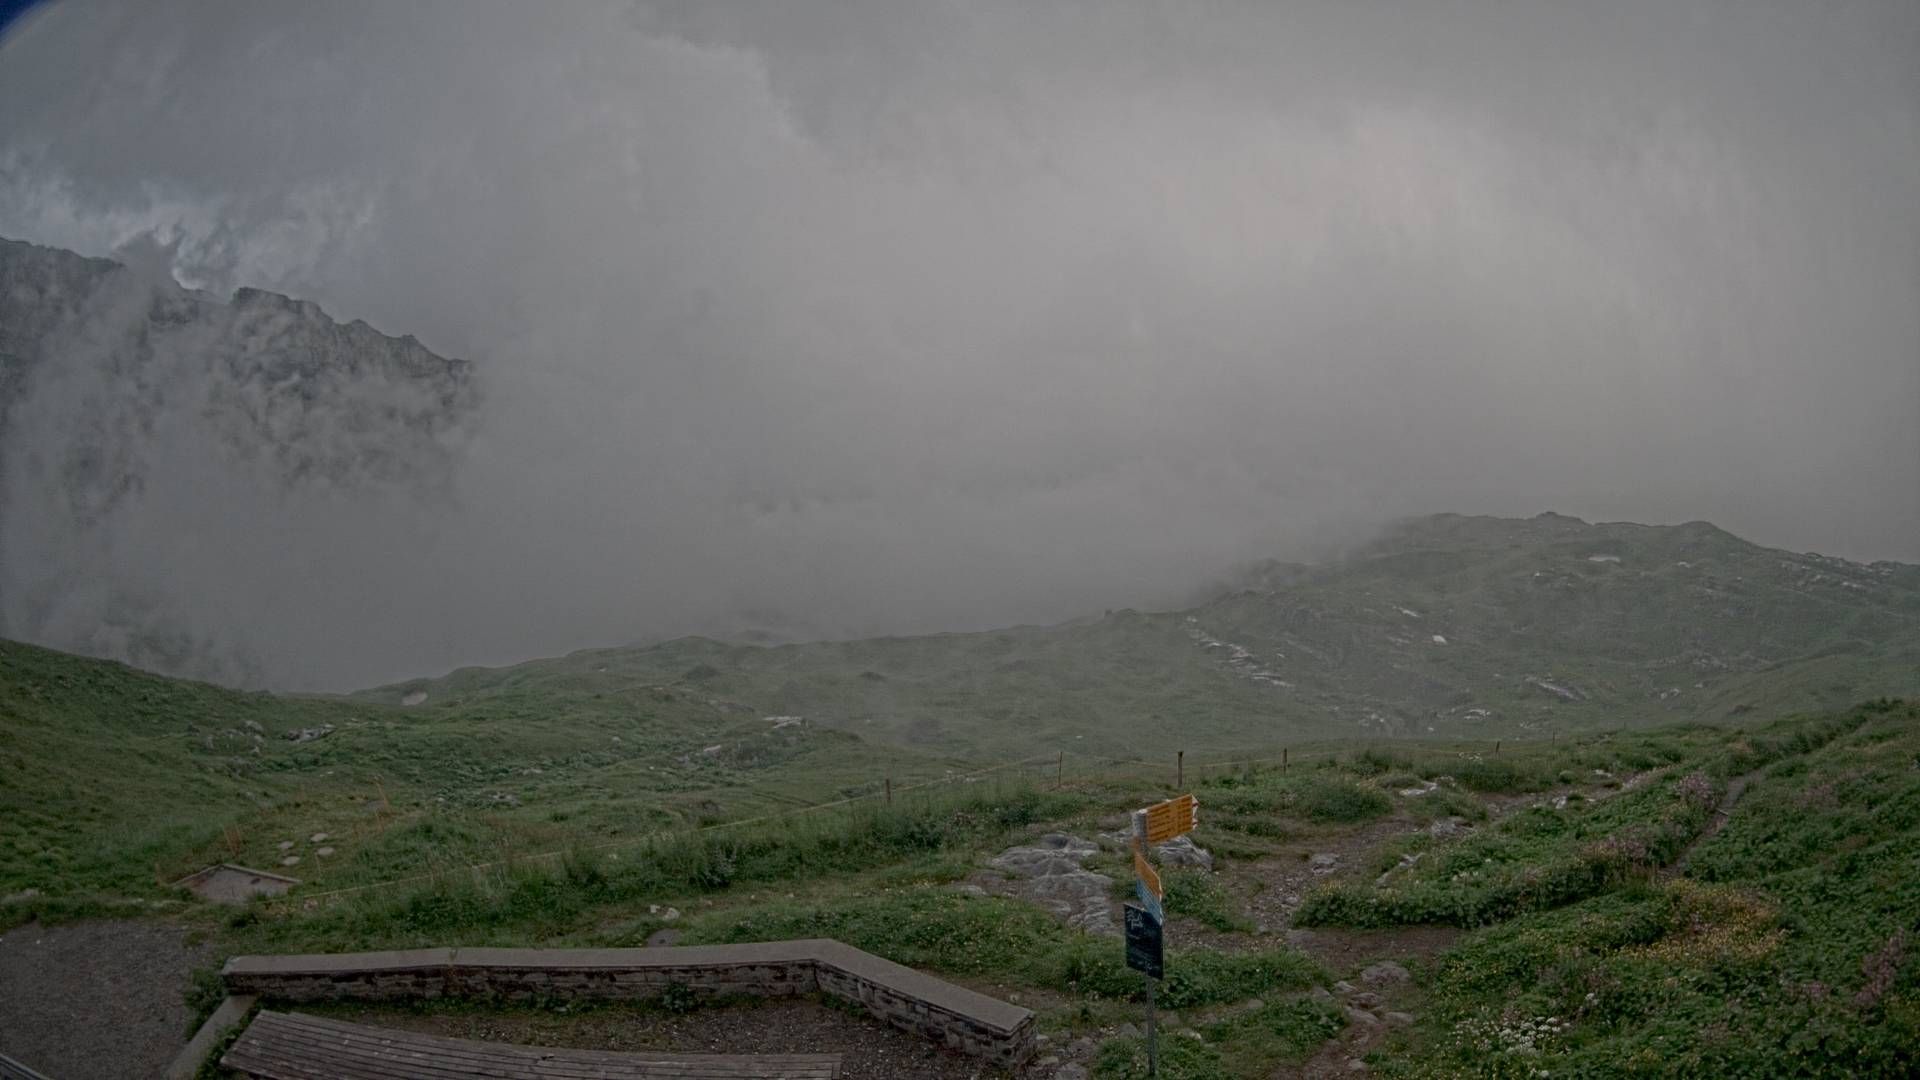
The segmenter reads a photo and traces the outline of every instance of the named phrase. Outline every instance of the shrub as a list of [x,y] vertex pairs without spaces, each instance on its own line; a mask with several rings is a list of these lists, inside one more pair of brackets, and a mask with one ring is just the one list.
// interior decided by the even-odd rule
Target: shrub
[[1466,760],[1454,769],[1453,775],[1460,784],[1470,790],[1483,793],[1514,794],[1541,790],[1548,786],[1544,777],[1534,770],[1523,769],[1511,761],[1497,758],[1490,760]]
[[1318,822],[1352,823],[1380,817],[1392,810],[1391,799],[1381,791],[1349,781],[1321,778],[1315,778],[1302,786],[1298,794],[1298,804],[1307,817]]

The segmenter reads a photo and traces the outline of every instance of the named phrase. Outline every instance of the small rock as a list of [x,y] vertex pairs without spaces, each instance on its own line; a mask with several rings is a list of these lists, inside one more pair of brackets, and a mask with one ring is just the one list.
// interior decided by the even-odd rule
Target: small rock
[[1335,982],[1332,986],[1333,992],[1344,996],[1352,993],[1357,989],[1353,984],[1344,980]]
[[1097,1051],[1099,1044],[1090,1037],[1084,1036],[1076,1039],[1068,1045],[1068,1053],[1075,1057],[1085,1057],[1090,1056]]
[[1043,1055],[1036,1059],[1035,1065],[1043,1068],[1055,1066],[1061,1064],[1061,1059],[1056,1055],[1049,1054]]
[[316,850],[315,854],[321,857],[328,857],[334,854],[335,850],[332,846],[322,846]]
[[1434,822],[1429,827],[1428,831],[1431,836],[1437,839],[1446,839],[1455,837],[1469,831],[1464,818],[1451,816]]
[[1353,1004],[1362,1008],[1372,1010],[1376,1009],[1382,1004],[1384,999],[1377,993],[1361,991],[1349,996],[1349,1001]]
[[1396,984],[1409,982],[1411,977],[1408,971],[1401,965],[1393,961],[1382,961],[1366,967],[1360,975],[1362,981],[1371,984]]
[[1183,835],[1158,846],[1154,849],[1163,865],[1204,869],[1209,871],[1213,869],[1213,858],[1210,852],[1194,843],[1190,836]]
[[1369,1071],[1369,1067],[1363,1060],[1356,1058],[1347,1060],[1346,1067],[1348,1071],[1357,1073]]
[[1384,1014],[1383,1018],[1389,1026],[1402,1027],[1411,1025],[1415,1019],[1412,1015],[1404,1012],[1391,1011]]
[[245,720],[244,726],[254,732],[263,732],[263,728],[258,722],[251,720]]
[[1350,1007],[1344,1011],[1350,1022],[1367,1027],[1378,1027],[1381,1023],[1380,1019],[1371,1013],[1361,1009]]
[[310,835],[310,842],[317,844],[325,842],[328,838],[329,834],[322,832],[318,832]]
[[1037,1047],[1045,1047],[1051,1044],[1052,1039],[1049,1035],[1042,1033],[1034,1036],[1034,1045]]
[[1324,987],[1320,986],[1316,986],[1309,992],[1309,997],[1317,1001],[1324,1002],[1329,1002],[1333,1001],[1333,995]]
[[296,843],[292,840],[283,840],[276,845],[279,851],[289,851]]
[[660,914],[660,918],[666,921],[672,921],[676,920],[681,916],[681,912],[675,907],[668,906]]
[[1139,1027],[1131,1022],[1123,1022],[1118,1029],[1118,1033],[1121,1037],[1132,1038],[1137,1038],[1141,1036],[1141,1031]]
[[1323,852],[1313,854],[1308,861],[1310,871],[1318,876],[1333,872],[1338,866],[1339,858],[1336,854]]
[[281,865],[290,867],[298,864],[301,860],[300,856],[294,855],[288,855],[281,860]]
[[1072,1062],[1061,1065],[1053,1074],[1052,1080],[1088,1080],[1089,1072],[1084,1065]]

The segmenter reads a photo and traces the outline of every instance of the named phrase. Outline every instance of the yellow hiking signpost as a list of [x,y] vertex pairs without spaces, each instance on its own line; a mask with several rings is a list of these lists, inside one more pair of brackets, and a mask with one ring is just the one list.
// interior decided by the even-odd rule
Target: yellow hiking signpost
[[1133,853],[1134,868],[1137,876],[1147,892],[1156,900],[1164,900],[1164,893],[1160,877],[1155,869],[1145,858],[1141,850],[1136,846]]
[[1135,812],[1136,834],[1150,844],[1158,844],[1174,839],[1191,831],[1197,826],[1198,801],[1192,794],[1185,794]]
[[1142,972],[1146,984],[1148,1076],[1157,1076],[1157,1040],[1154,981],[1164,977],[1164,890],[1159,874],[1146,857],[1146,846],[1173,840],[1197,828],[1198,800],[1190,793],[1133,812],[1132,819],[1134,869],[1140,905],[1126,905],[1126,965]]

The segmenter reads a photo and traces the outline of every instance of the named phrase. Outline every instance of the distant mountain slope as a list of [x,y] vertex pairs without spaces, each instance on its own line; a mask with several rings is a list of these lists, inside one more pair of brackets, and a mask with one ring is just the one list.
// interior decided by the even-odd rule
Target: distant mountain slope
[[1062,625],[973,633],[760,647],[689,638],[647,648],[598,650],[496,670],[470,669],[367,693],[382,701],[417,691],[452,701],[511,689],[564,700],[638,677],[699,687],[712,695],[927,749],[998,756],[1065,748],[1115,754],[1227,748],[1274,749],[1288,741],[1326,737],[1543,735],[1579,729],[1783,713],[1920,690],[1920,566],[1868,564],[1762,548],[1709,525],[1592,524],[1549,513],[1526,521],[1445,515],[1408,521],[1335,563],[1261,570],[1256,585],[1171,614],[1119,611]]
[[[321,498],[345,508],[364,498],[431,498],[444,489],[477,395],[469,364],[435,355],[411,337],[390,338],[362,322],[337,323],[312,303],[245,288],[228,300],[180,287],[166,272],[0,238],[0,634],[131,661],[173,673],[253,682],[238,629],[184,622],[152,545],[192,530],[247,529],[250,510],[276,510],[289,499]],[[169,536],[156,535],[159,520],[170,522]]]

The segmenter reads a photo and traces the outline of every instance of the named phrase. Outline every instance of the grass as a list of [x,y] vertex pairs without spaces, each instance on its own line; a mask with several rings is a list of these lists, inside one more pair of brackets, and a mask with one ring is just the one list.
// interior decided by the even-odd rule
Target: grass
[[1213,929],[1224,932],[1252,933],[1254,924],[1239,912],[1235,899],[1226,891],[1218,874],[1195,868],[1169,868],[1162,872],[1164,910],[1171,916],[1188,916]]
[[965,871],[951,859],[1005,842],[1031,824],[1071,815],[1089,806],[1084,794],[1049,791],[1024,782],[1009,781],[937,790],[890,806],[868,802],[840,810],[708,831],[664,833],[609,850],[575,849],[549,860],[510,860],[478,873],[454,870],[413,885],[351,893],[311,911],[262,902],[236,916],[253,947],[276,950],[410,947],[453,940],[496,943],[553,939],[601,922],[609,913],[658,904],[688,905],[699,898],[770,883],[802,884],[870,871],[891,871],[912,877],[951,878]]
[[[456,675],[414,709],[370,699],[279,699],[178,682],[26,646],[0,645],[0,925],[102,915],[176,915],[212,935],[216,951],[322,951],[452,944],[631,945],[672,924],[692,943],[827,935],[909,965],[1042,998],[1048,1023],[1108,1024],[1135,1013],[1142,985],[1113,941],[1066,928],[1034,906],[951,887],[996,851],[1043,831],[1109,832],[1122,811],[1166,794],[1170,775],[1082,763],[1061,788],[1034,768],[910,789],[964,767],[808,723],[780,728],[726,705],[724,649],[692,689],[609,667],[550,700],[538,665],[503,682],[495,672]],[[1898,1074],[1920,1035],[1920,711],[1880,701],[1853,710],[1774,723],[1692,724],[1502,744],[1412,740],[1323,745],[1289,764],[1187,765],[1202,803],[1202,840],[1222,867],[1358,839],[1379,850],[1354,881],[1310,893],[1298,922],[1356,928],[1438,923],[1475,929],[1422,973],[1420,1023],[1387,1043],[1372,1064],[1385,1075],[1635,1075]],[[1333,975],[1253,928],[1235,875],[1166,868],[1168,910],[1237,939],[1219,949],[1173,946],[1159,1000],[1193,1030],[1164,1039],[1166,1076],[1260,1076],[1302,1059],[1337,1029],[1341,1017],[1299,994]],[[276,865],[282,840],[301,856],[298,901],[227,910],[188,904],[160,883],[210,860]],[[1141,1047],[1123,1036],[1101,1049],[1099,1076],[1136,1076]],[[1701,841],[1729,783],[1751,781],[1723,830]],[[1456,818],[1475,826],[1460,836],[1435,835],[1425,823]],[[906,675],[881,665],[869,686],[898,688]],[[333,733],[306,743],[282,735],[328,723]],[[852,803],[793,815],[804,803],[839,796]],[[1662,871],[1694,842],[1684,878]]]
[[[1526,913],[1470,937],[1441,960],[1431,982],[1434,1000],[1413,1052],[1378,1064],[1387,1076],[1572,1076],[1689,1075],[1740,1076],[1910,1076],[1912,1046],[1920,1045],[1920,964],[1914,963],[1914,928],[1920,926],[1920,768],[1920,708],[1883,702],[1861,708],[1843,720],[1776,730],[1751,742],[1801,748],[1767,768],[1721,830],[1694,853],[1688,877],[1631,883],[1556,909]],[[1732,744],[1729,765],[1767,756],[1767,748]]]
[[[486,863],[503,866],[572,849],[631,849],[654,833],[786,811],[838,795],[879,798],[884,777],[904,787],[956,771],[953,763],[870,746],[852,735],[799,725],[774,730],[758,717],[739,717],[679,689],[642,686],[544,710],[514,694],[409,709],[370,702],[245,694],[10,642],[0,642],[0,864],[0,897],[34,894],[0,905],[0,925],[71,911],[171,902],[179,897],[167,884],[212,862],[229,861],[275,870],[291,855],[309,891],[329,891]],[[709,869],[744,860],[748,875],[780,872],[766,864],[792,847],[748,842],[720,844],[695,861]],[[926,840],[883,830],[919,827],[882,815],[855,842],[897,852]],[[328,727],[328,735],[301,743],[285,735]]]
[[1863,723],[1864,712],[1849,716],[1775,725],[1730,742],[1722,733],[1692,729],[1653,733],[1619,746],[1570,746],[1563,764],[1584,766],[1603,757],[1616,767],[1628,764],[1656,766],[1638,787],[1600,800],[1566,799],[1563,806],[1537,805],[1512,813],[1494,825],[1449,843],[1420,836],[1389,851],[1388,857],[1413,856],[1418,860],[1385,883],[1328,885],[1310,893],[1296,918],[1301,925],[1371,927],[1424,924],[1476,927],[1565,904],[1639,881],[1673,860],[1708,824],[1733,773],[1755,769],[1784,755],[1804,753]]
[[[1412,521],[1337,561],[1264,579],[1257,573],[1205,604],[1172,612],[1115,611],[1055,626],[764,647],[692,638],[642,648],[596,650],[494,670],[471,669],[370,691],[363,700],[392,704],[416,690],[447,700],[572,704],[638,684],[682,687],[704,698],[745,703],[764,714],[800,714],[881,745],[980,759],[1068,751],[1164,760],[1183,748],[1197,762],[1270,757],[1324,740],[1533,739],[1623,728],[1766,718],[1846,706],[1868,695],[1920,692],[1920,568],[1881,564],[1870,567],[1759,547],[1703,523],[1669,527],[1586,523],[1555,515],[1521,521],[1441,515]],[[1527,783],[1503,765],[1482,771],[1490,784]]]
[[[700,917],[690,923],[685,941],[719,943],[827,936],[905,964],[964,976],[980,976],[1045,988],[1093,1000],[1140,1000],[1145,995],[1140,974],[1127,969],[1116,941],[1064,928],[1036,907],[1003,898],[972,896],[937,886],[921,885],[827,902],[777,903]],[[1259,995],[1303,989],[1328,978],[1319,966],[1289,948],[1275,946],[1230,954],[1206,949],[1168,950],[1167,975],[1157,994],[1163,1007],[1177,1009],[1239,1001]]]
[[[1281,1002],[1265,1003],[1184,1032],[1164,1034],[1160,1039],[1159,1076],[1172,1080],[1227,1080],[1234,1077],[1268,1076],[1280,1065],[1299,1062],[1344,1026],[1345,1021],[1332,1006],[1304,998]],[[1100,1080],[1132,1080],[1149,1076],[1147,1048],[1143,1037],[1125,1036],[1104,1042],[1092,1074]]]

